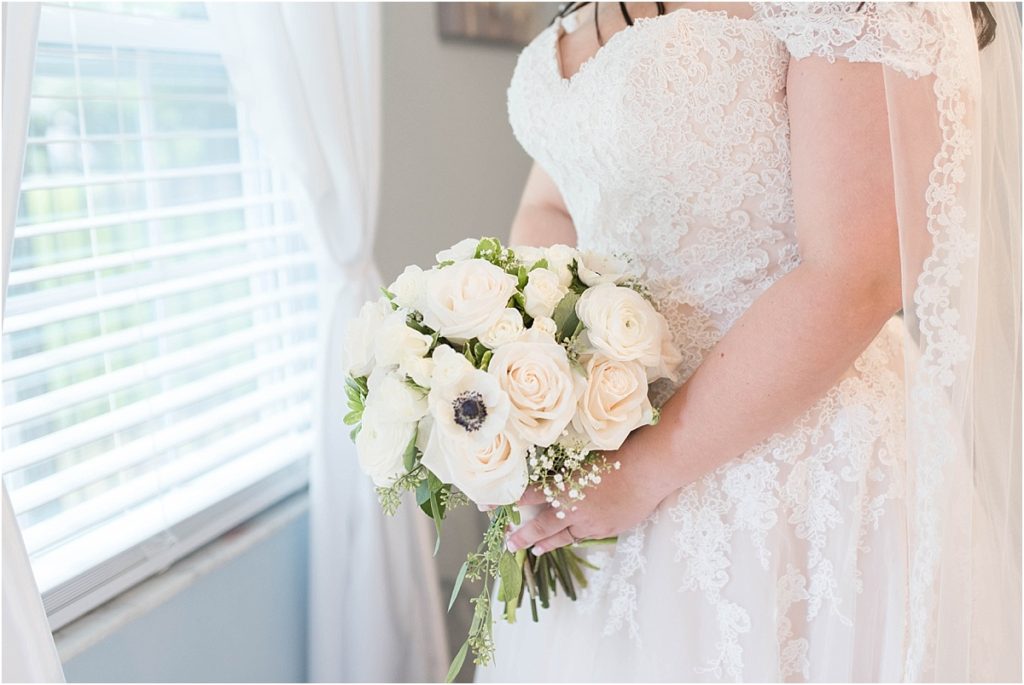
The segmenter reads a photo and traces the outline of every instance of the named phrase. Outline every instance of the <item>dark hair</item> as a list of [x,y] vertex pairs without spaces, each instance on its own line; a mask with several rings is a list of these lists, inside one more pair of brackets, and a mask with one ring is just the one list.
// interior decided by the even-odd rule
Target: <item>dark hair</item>
[[[987,2],[970,2],[971,10],[978,42],[979,49],[986,47],[995,39],[996,23]],[[589,4],[594,4],[594,20],[596,33],[599,44],[603,44],[600,29],[597,18],[597,3],[583,2],[565,2],[559,10],[556,17],[564,17]],[[632,27],[633,19],[629,13],[625,2],[618,2],[621,13],[627,25]],[[656,2],[658,16],[665,14],[665,6],[663,2]],[[866,3],[862,2],[857,7],[858,12]]]

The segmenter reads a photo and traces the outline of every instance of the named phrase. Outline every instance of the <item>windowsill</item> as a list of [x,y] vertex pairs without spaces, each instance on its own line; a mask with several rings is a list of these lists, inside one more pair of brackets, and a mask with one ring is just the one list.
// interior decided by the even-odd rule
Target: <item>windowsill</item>
[[119,630],[126,625],[164,603],[208,574],[240,556],[260,542],[268,538],[302,515],[308,509],[308,491],[303,489],[274,505],[174,563],[165,571],[149,578],[71,622],[54,633],[55,643],[62,662],[67,662]]

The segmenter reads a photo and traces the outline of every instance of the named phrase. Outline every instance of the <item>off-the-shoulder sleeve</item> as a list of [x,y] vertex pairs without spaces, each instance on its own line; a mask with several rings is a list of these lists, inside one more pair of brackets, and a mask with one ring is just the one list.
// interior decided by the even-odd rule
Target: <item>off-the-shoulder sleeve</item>
[[899,70],[912,78],[933,72],[943,40],[941,22],[936,14],[945,3],[789,2],[767,2],[755,4],[755,16],[784,44],[795,59],[818,56],[833,62],[837,59],[859,62],[878,62]]

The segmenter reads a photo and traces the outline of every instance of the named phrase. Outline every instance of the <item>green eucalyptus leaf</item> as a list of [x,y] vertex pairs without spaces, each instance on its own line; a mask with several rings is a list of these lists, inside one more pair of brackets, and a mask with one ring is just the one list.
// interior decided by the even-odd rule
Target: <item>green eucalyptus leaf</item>
[[509,552],[504,552],[501,556],[499,561],[498,568],[499,576],[501,580],[501,594],[504,601],[509,602],[517,602],[522,588],[523,577],[519,563],[516,559],[515,555]]
[[354,425],[360,423],[362,416],[363,412],[360,408],[360,410],[355,410],[350,412],[344,416],[343,421],[345,425]]
[[420,505],[421,510],[425,504],[427,508],[423,510],[430,517],[430,484],[429,479],[425,478],[416,484],[416,504]]
[[465,578],[467,572],[469,568],[469,561],[467,560],[461,567],[455,580],[448,607],[448,611],[450,612],[457,598]]
[[461,670],[467,654],[469,646],[469,641],[467,640],[460,648],[452,662],[446,677],[446,683],[452,683],[455,679]]

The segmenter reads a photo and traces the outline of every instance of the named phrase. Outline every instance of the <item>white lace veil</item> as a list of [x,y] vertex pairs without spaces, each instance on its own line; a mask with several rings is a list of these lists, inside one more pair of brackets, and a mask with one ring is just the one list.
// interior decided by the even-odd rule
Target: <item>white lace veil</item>
[[980,51],[969,3],[766,3],[761,12],[795,58],[817,56],[883,64],[902,260],[906,363],[909,578],[904,676],[905,680],[1021,680],[1020,261],[1021,216],[1020,135],[1020,16],[1015,3],[988,3],[997,24],[995,41]]
[[1021,680],[1020,305],[1020,18],[1014,3],[989,3],[997,23],[995,42],[979,52],[969,3],[941,3],[893,17],[881,35],[903,269],[903,312],[906,328],[907,429],[909,496],[910,587],[905,679],[912,680]]

